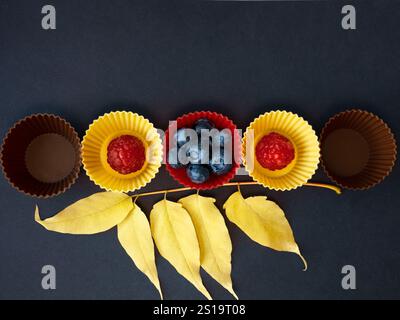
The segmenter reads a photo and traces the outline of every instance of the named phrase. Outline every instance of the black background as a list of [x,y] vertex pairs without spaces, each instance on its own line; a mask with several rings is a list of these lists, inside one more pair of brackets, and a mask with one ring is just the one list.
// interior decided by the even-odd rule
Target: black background
[[[151,1],[49,1],[57,9],[57,30],[47,31],[41,29],[41,8],[47,1],[0,1],[0,132],[3,136],[13,123],[28,114],[46,112],[58,114],[70,121],[82,136],[91,121],[106,112],[114,110],[132,110],[150,119],[157,127],[165,128],[171,120],[191,110],[213,110],[226,114],[241,128],[245,128],[258,115],[270,110],[282,108],[296,112],[306,118],[319,132],[326,120],[335,113],[353,107],[369,110],[383,118],[398,136],[399,131],[400,29],[400,1],[349,1],[357,8],[357,31],[346,31],[341,28],[341,7],[349,2],[334,1],[276,2]],[[303,273],[300,259],[292,254],[275,252],[254,243],[234,225],[227,221],[234,248],[232,277],[237,294],[243,299],[309,299],[400,298],[399,166],[383,183],[369,191],[344,193],[340,197],[330,191],[306,187],[290,192],[266,192],[261,186],[242,189],[245,195],[267,195],[285,210],[297,240],[309,264],[309,270]],[[39,203],[44,217],[52,215],[74,201],[100,190],[82,173],[78,181],[66,194],[47,200],[38,200],[27,197],[12,189],[4,179],[0,179],[0,298],[47,299],[158,299],[158,294],[146,277],[136,269],[117,241],[115,229],[102,234],[90,236],[71,236],[48,232],[33,221],[34,204]],[[167,261],[157,255],[159,275],[165,299],[203,299],[202,295],[175,271]],[[57,268],[57,290],[47,292],[41,288],[41,267],[48,263]],[[341,288],[341,267],[347,264],[355,265],[357,272],[357,290],[346,291]],[[151,190],[178,186],[163,169],[145,190]],[[205,285],[215,299],[231,299],[230,295],[206,274],[202,272]],[[201,193],[217,197],[219,208],[233,189],[227,188]],[[147,214],[160,196],[139,200]],[[328,181],[320,169],[313,181]],[[175,201],[185,194],[176,194],[168,197]]]

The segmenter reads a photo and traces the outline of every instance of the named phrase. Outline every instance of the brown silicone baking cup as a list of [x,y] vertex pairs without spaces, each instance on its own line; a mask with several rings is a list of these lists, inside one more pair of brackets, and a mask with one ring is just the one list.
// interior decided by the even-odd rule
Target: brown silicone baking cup
[[328,120],[323,129],[320,136],[322,165],[329,178],[339,185],[344,188],[355,190],[364,190],[372,187],[381,182],[391,171],[396,160],[397,150],[395,138],[387,124],[381,119],[370,112],[354,109],[342,112],[334,116]]
[[9,130],[3,141],[1,149],[1,165],[5,176],[12,186],[21,192],[31,196],[42,198],[46,198],[60,194],[66,191],[76,180],[79,174],[81,163],[81,145],[78,135],[72,126],[65,120],[57,116],[50,114],[34,114],[19,121]]

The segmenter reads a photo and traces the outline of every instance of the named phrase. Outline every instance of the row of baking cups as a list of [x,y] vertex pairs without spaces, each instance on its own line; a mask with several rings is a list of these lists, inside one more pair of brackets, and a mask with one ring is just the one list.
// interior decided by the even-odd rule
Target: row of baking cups
[[[234,177],[242,160],[250,176],[265,187],[276,190],[290,190],[304,185],[314,174],[318,167],[321,154],[322,166],[329,178],[342,187],[357,190],[370,188],[383,180],[393,168],[396,157],[396,143],[390,128],[378,117],[368,112],[359,110],[349,110],[333,116],[324,126],[319,140],[314,130],[304,119],[293,113],[284,111],[270,111],[256,118],[248,127],[241,142],[236,125],[225,116],[214,112],[204,111],[185,114],[176,120],[177,128],[190,127],[200,118],[206,118],[212,121],[218,129],[229,129],[234,137],[234,163],[230,171],[222,175],[214,175],[206,182],[199,184],[192,183],[187,176],[184,168],[174,169],[166,162],[166,167],[171,176],[182,185],[196,189],[211,189],[222,185]],[[82,162],[87,174],[94,183],[104,189],[111,191],[129,192],[137,190],[149,183],[156,175],[161,165],[163,158],[168,152],[170,143],[169,136],[170,127],[166,130],[164,150],[160,135],[150,121],[135,113],[118,111],[105,114],[94,121],[86,132],[81,145],[79,137],[70,123],[60,117],[49,114],[35,114],[18,121],[8,132],[3,142],[1,150],[1,163],[4,174],[13,187],[26,194],[44,198],[57,195],[68,189],[77,180]],[[124,135],[136,136],[143,144],[146,152],[146,159],[141,169],[129,174],[122,174],[111,168],[107,160],[107,149],[110,141]],[[295,150],[295,159],[284,169],[272,171],[261,166],[255,156],[255,147],[260,139],[271,132],[278,133],[290,140]]]

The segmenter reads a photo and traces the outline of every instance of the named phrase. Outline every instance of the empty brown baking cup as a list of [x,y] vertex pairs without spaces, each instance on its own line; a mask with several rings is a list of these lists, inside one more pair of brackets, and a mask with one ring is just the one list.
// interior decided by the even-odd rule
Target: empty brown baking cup
[[22,192],[29,195],[42,198],[46,198],[60,194],[67,190],[76,180],[79,174],[81,163],[81,147],[79,138],[73,127],[65,120],[57,116],[49,114],[36,114],[27,117],[16,123],[8,132],[3,141],[1,152],[1,163],[4,174],[13,187]]
[[397,150],[396,146],[396,142],[390,129],[385,122],[375,115],[369,112],[360,110],[349,110],[340,113],[330,118],[323,129],[320,137],[321,147],[322,165],[329,178],[344,188],[356,190],[362,190],[370,188],[381,182],[391,171],[395,163]]

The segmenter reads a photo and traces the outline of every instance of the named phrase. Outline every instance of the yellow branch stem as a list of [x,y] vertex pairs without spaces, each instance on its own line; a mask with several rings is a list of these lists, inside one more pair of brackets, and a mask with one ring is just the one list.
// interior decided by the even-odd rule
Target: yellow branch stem
[[[152,192],[138,193],[131,196],[134,198],[163,194],[181,192],[186,191],[193,190],[192,188],[188,187],[181,187],[181,188],[153,191]],[[309,182],[303,186],[322,188],[328,189],[333,191],[337,193],[337,194],[341,194],[341,189],[338,187],[333,185],[321,183]],[[258,185],[260,184],[254,181],[244,181],[242,182],[232,182],[226,183],[220,187],[244,186],[251,185]]]

